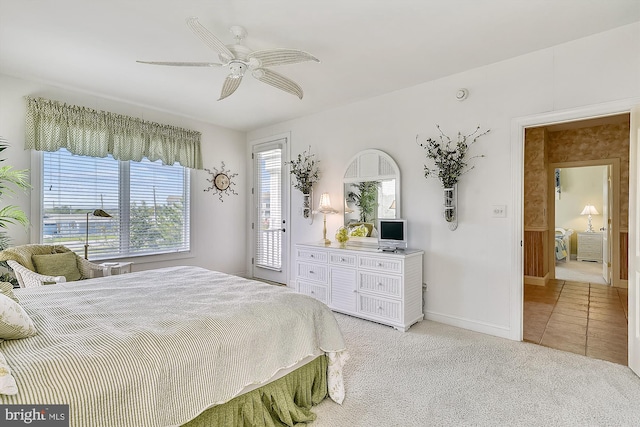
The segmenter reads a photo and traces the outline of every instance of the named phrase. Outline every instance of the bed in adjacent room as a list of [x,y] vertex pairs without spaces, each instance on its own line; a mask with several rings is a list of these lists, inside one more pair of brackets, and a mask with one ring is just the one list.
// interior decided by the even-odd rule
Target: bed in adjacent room
[[215,425],[221,422],[241,425],[248,419],[268,415],[287,425],[315,419],[308,407],[328,395],[339,404],[343,398],[342,367],[347,357],[342,336],[332,312],[322,303],[288,289],[196,267],[172,267],[40,287],[15,290],[20,305],[31,319],[37,332],[28,338],[6,340],[0,343],[0,361],[4,357],[17,386],[17,394],[0,394],[1,404],[70,404],[71,426],[134,426]]
[[567,230],[559,227],[555,229],[555,257],[556,261],[562,261],[566,262],[570,260],[571,249],[570,242],[571,235],[574,233],[572,229]]

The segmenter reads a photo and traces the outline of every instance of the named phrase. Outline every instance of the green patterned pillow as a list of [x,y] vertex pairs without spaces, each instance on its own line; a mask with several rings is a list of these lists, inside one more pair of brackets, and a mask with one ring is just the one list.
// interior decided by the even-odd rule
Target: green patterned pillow
[[36,330],[32,321],[28,315],[20,305],[5,295],[0,293],[0,339],[17,339],[29,337],[36,334]]
[[0,282],[0,294],[3,294],[7,296],[16,302],[20,302],[19,301],[13,292],[13,285],[9,282]]
[[49,276],[64,276],[67,282],[80,280],[82,276],[78,268],[75,253],[71,252],[39,255],[32,255],[32,259],[37,273]]

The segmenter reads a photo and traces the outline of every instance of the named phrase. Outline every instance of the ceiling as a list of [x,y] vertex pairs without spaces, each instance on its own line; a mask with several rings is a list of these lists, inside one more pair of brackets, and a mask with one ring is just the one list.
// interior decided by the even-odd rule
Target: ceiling
[[[640,0],[222,0],[0,0],[0,73],[43,82],[158,109],[238,130],[246,131],[409,87],[469,69],[496,62],[631,23],[640,21]],[[140,64],[135,60],[218,62],[217,55],[192,34],[184,22],[190,16],[197,16],[202,24],[227,44],[233,41],[229,28],[233,25],[243,25],[249,33],[243,44],[253,50],[287,47],[307,51],[319,58],[321,63],[308,62],[272,68],[295,81],[305,90],[301,99],[246,76],[238,90],[228,98],[217,102],[228,70],[219,68],[164,67]]]

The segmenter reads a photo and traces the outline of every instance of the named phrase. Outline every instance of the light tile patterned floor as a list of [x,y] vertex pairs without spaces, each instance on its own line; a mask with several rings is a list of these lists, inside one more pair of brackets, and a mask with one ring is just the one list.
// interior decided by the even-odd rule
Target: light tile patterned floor
[[524,294],[524,340],[549,347],[627,365],[628,301],[627,289],[615,288],[599,284],[554,280],[546,286],[525,285]]

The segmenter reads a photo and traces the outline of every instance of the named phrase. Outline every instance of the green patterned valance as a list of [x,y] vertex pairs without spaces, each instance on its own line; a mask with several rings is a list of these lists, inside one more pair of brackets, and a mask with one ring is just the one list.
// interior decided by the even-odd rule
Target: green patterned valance
[[160,160],[167,165],[173,165],[176,161],[187,168],[202,169],[202,163],[200,142],[201,136],[200,132],[180,128],[146,121],[133,117],[66,104],[51,100],[27,97],[26,132],[26,148],[42,151],[56,151],[62,147],[75,154],[96,157],[106,157],[109,153],[117,160],[128,160],[139,161],[145,157],[152,161]]

